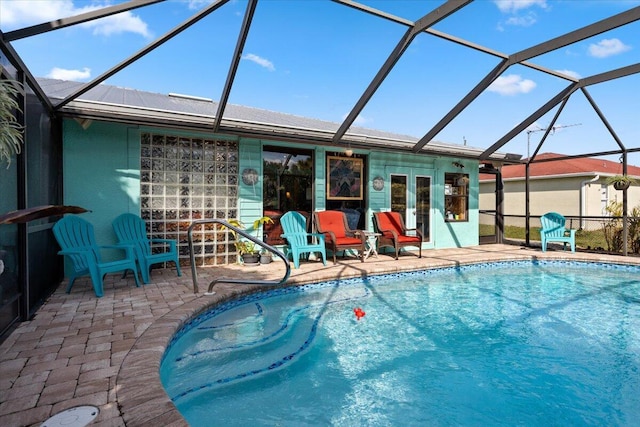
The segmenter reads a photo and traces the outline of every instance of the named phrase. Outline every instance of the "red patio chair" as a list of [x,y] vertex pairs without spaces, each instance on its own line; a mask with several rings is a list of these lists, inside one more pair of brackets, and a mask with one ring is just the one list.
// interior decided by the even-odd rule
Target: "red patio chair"
[[[398,259],[399,252],[402,247],[411,246],[419,247],[419,258],[421,258],[421,254],[423,235],[419,229],[406,229],[402,216],[397,212],[375,212],[373,217],[376,231],[381,234],[378,238],[378,248],[385,247],[393,247],[395,251],[395,259]],[[410,231],[415,232],[415,235],[406,233]]]
[[323,233],[325,237],[325,247],[333,253],[334,264],[336,264],[336,253],[350,249],[356,249],[358,252],[358,257],[364,262],[363,255],[365,251],[366,238],[363,233],[358,233],[358,231],[349,229],[345,213],[341,211],[328,210],[326,211],[314,212],[314,219],[318,233]]

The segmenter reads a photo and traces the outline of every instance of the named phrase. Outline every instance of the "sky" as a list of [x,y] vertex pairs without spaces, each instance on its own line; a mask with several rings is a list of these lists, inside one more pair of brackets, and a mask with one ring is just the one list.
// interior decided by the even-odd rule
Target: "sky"
[[[340,123],[347,116],[405,32],[406,26],[327,0],[259,0],[228,102]],[[500,62],[497,58],[422,32],[416,36],[353,124],[421,138]],[[88,82],[136,53],[211,3],[211,0],[170,0],[118,15],[12,42],[14,48],[35,76]],[[159,93],[180,93],[219,100],[223,91],[248,0],[230,0],[208,16],[104,82],[106,84]],[[431,28],[504,54],[511,54],[640,5],[640,0],[476,0]],[[517,64],[507,69],[496,81],[434,138],[438,141],[486,149],[568,85],[565,80]],[[640,22],[636,22],[534,58],[528,62],[575,77],[582,78],[640,62]],[[571,154],[591,153],[617,149],[617,143],[587,97],[580,91],[571,96],[540,152]],[[640,74],[588,87],[587,92],[625,147],[640,147]],[[0,28],[3,32],[71,16],[123,1],[51,0],[0,0]],[[444,2],[432,0],[363,0],[359,2],[411,22],[418,20]],[[556,107],[510,141],[499,151],[527,155],[533,152],[557,111]],[[640,165],[640,159],[633,153],[629,158],[630,164]]]

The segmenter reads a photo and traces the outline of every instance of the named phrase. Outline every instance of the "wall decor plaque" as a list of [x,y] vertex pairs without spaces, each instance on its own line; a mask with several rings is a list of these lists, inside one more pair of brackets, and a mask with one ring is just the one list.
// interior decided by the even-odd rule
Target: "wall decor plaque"
[[243,170],[242,175],[242,182],[246,185],[253,185],[257,184],[258,180],[258,173],[256,169],[251,168],[247,168]]
[[377,176],[373,179],[372,186],[373,184],[373,189],[377,191],[381,191],[384,187],[384,181],[383,177],[379,176]]

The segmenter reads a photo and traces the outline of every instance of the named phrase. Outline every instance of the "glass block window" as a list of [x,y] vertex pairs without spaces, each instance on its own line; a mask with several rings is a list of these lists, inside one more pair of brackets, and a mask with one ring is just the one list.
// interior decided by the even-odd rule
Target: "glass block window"
[[[177,240],[181,264],[189,264],[189,253],[187,231],[193,220],[210,218],[225,219],[237,218],[238,192],[238,145],[236,141],[196,138],[144,132],[141,136],[141,163],[140,173],[141,215],[147,224],[147,231],[151,237]],[[225,230],[220,230],[219,224],[207,224],[193,229],[194,254],[197,266],[222,265],[236,262],[237,255],[230,234]]]

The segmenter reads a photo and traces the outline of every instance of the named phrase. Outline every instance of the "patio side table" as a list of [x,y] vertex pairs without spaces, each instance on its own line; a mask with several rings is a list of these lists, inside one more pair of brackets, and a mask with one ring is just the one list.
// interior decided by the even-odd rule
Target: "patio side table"
[[378,259],[377,246],[377,238],[382,235],[380,233],[363,230],[359,231],[366,237],[366,244],[367,248],[363,255],[365,261],[369,256],[373,255]]

